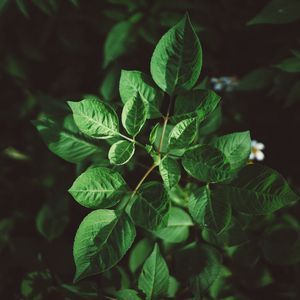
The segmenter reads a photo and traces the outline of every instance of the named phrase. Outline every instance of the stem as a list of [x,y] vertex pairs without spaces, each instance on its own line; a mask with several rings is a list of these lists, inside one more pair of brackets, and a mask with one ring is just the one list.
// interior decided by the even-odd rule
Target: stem
[[135,144],[144,149],[146,148],[143,144],[137,141],[136,140],[126,136],[120,133],[119,132],[119,136]]

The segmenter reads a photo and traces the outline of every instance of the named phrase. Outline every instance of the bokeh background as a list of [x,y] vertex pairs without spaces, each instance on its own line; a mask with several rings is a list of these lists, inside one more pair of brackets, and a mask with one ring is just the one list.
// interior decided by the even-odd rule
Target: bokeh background
[[[172,26],[188,11],[202,43],[204,61],[201,80],[222,95],[223,119],[219,134],[249,129],[253,138],[265,144],[265,164],[277,170],[286,177],[295,189],[299,191],[300,181],[299,171],[300,157],[299,131],[300,127],[300,1],[291,0],[277,1],[280,5],[269,7],[260,17],[256,17],[270,1],[266,0],[187,0],[183,1],[143,0],[61,0],[0,0],[0,95],[1,103],[0,118],[1,138],[0,157],[1,161],[0,174],[0,299],[66,299],[66,292],[54,288],[62,283],[71,284],[74,271],[72,256],[72,242],[78,224],[87,211],[74,202],[66,192],[76,174],[76,167],[56,156],[48,150],[31,121],[46,114],[63,115],[66,111],[65,101],[81,99],[86,95],[95,95],[107,101],[119,101],[118,82],[121,69],[136,69],[149,73],[149,61],[155,45],[163,33]],[[283,270],[281,275],[293,289],[296,283],[290,271],[286,275]],[[293,208],[293,215],[299,217],[299,206]],[[262,296],[255,290],[255,299],[269,299]],[[227,80],[225,84],[214,84],[223,77]],[[284,295],[281,299],[297,299]]]

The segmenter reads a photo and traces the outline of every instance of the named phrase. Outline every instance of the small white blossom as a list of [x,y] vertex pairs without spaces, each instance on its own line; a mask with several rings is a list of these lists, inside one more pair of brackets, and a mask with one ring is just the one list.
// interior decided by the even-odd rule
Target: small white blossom
[[262,143],[255,141],[257,140],[252,140],[251,143],[251,151],[249,159],[251,160],[255,160],[261,161],[263,160],[265,156],[263,152],[261,151],[265,149],[265,145]]
[[224,90],[228,92],[232,91],[237,85],[238,82],[236,77],[234,76],[221,76],[223,77],[215,78],[217,77],[212,77],[210,81],[212,85],[212,88],[216,91],[220,91]]

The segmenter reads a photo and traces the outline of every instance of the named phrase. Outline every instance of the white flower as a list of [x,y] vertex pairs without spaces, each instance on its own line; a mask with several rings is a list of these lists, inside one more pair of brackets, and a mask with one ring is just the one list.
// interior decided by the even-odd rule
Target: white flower
[[234,76],[221,76],[223,77],[215,78],[217,77],[212,77],[210,81],[212,85],[212,88],[216,91],[220,91],[224,90],[228,92],[232,91],[237,84],[238,82],[236,77]]
[[251,143],[251,151],[249,159],[251,160],[255,160],[261,161],[263,160],[265,156],[263,152],[261,151],[265,149],[265,148],[264,144],[256,141],[257,140],[252,140]]

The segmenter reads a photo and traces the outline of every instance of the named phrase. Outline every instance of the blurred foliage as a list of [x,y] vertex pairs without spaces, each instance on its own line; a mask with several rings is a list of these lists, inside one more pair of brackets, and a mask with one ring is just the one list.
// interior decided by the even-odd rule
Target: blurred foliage
[[[119,99],[118,85],[121,69],[138,69],[149,73],[148,62],[154,46],[163,32],[178,21],[185,11],[189,12],[203,46],[204,63],[202,75],[206,85],[214,87],[210,79],[231,76],[237,82],[231,90],[222,86],[223,108],[223,132],[250,129],[256,139],[263,141],[266,146],[266,163],[283,173],[299,191],[299,167],[300,161],[298,139],[300,104],[300,9],[298,0],[218,0],[154,1],[138,0],[69,0],[0,0],[0,71],[2,108],[0,112],[1,129],[0,168],[1,211],[0,220],[0,299],[97,299],[114,287],[124,291],[117,299],[134,299],[130,290],[131,273],[137,272],[148,253],[147,239],[138,242],[133,249],[139,258],[134,262],[129,258],[129,269],[118,267],[92,280],[72,285],[74,267],[72,257],[73,236],[80,221],[87,212],[69,198],[66,192],[74,177],[85,165],[74,166],[56,157],[47,150],[30,121],[48,116],[62,120],[68,110],[64,100],[79,99],[86,95],[102,97],[116,106]],[[300,266],[299,250],[299,205],[258,221],[254,217],[247,221],[248,237],[256,241],[250,248],[242,236],[238,241],[231,242],[225,235],[218,240],[207,232],[201,237],[217,246],[220,242],[228,244],[228,261],[231,271],[225,268],[209,291],[208,299],[299,299]],[[170,286],[169,297],[177,293],[177,299],[187,299],[192,296],[174,280]],[[216,116],[202,130],[209,132],[220,120]],[[187,197],[184,190],[174,194],[175,199]],[[166,243],[164,251],[172,253],[174,245]],[[277,244],[286,245],[277,253]],[[184,249],[191,252],[194,256],[193,249]]]

